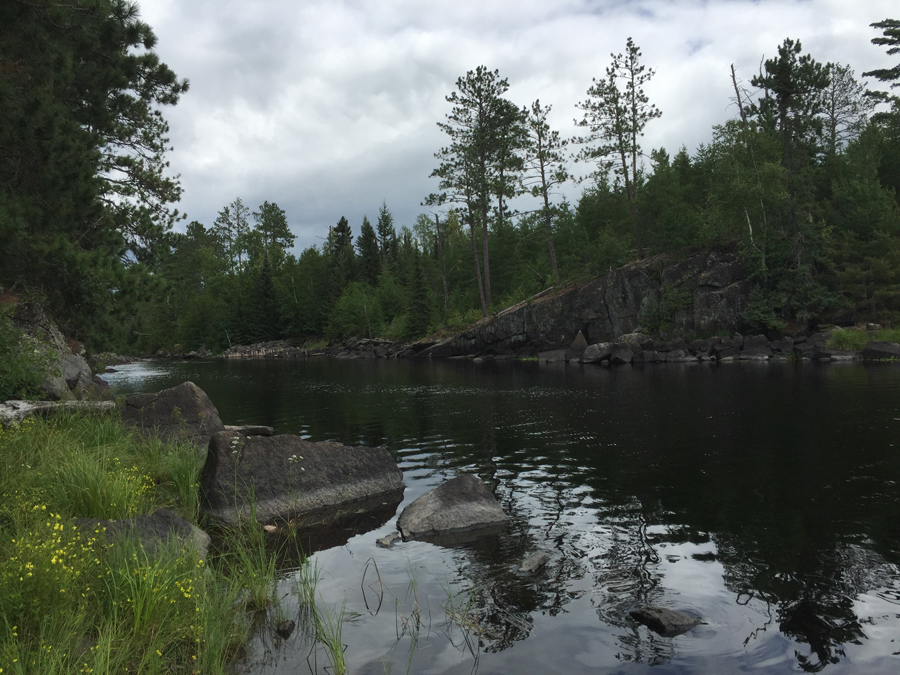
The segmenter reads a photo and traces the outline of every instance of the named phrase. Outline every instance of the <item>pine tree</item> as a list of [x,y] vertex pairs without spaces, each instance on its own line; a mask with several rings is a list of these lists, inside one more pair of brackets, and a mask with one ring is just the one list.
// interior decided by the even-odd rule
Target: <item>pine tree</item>
[[294,244],[295,238],[288,225],[285,212],[277,204],[266,201],[259,207],[259,211],[252,214],[256,223],[256,228],[262,235],[265,251],[269,252],[276,247],[287,252]]
[[239,196],[230,204],[219,211],[213,229],[214,233],[221,243],[223,249],[229,261],[232,274],[238,274],[243,270],[244,262],[244,255],[247,250],[247,236],[250,231],[249,221],[250,211],[243,203]]
[[178,179],[167,176],[168,127],[159,108],[175,104],[188,87],[153,52],[156,40],[151,28],[139,20],[136,4],[119,0],[83,0],[73,3],[6,0],[0,4],[0,243],[0,285],[41,291],[52,312],[85,326],[108,314],[113,297],[120,303],[125,289],[143,266],[126,276],[125,264],[151,262],[165,247],[164,235],[181,215],[169,206],[180,198]]
[[642,152],[639,140],[648,122],[661,116],[661,111],[650,103],[642,88],[656,72],[640,63],[641,52],[629,36],[625,54],[611,54],[612,64],[606,68],[606,79],[593,79],[593,85],[587,91],[589,98],[576,106],[585,114],[576,124],[589,130],[589,134],[575,141],[588,146],[578,153],[576,160],[595,162],[598,167],[595,174],[598,178],[612,171],[624,184],[630,207],[634,240],[640,259],[645,255],[639,224],[637,196],[640,177]]

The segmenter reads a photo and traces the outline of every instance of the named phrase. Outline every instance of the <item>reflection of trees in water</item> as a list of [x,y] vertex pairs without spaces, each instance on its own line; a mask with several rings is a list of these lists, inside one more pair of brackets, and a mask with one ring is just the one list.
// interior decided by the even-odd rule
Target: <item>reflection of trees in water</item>
[[[735,593],[740,604],[748,604],[752,598],[766,603],[770,617],[763,630],[776,621],[780,632],[801,645],[808,645],[809,654],[797,648],[794,653],[799,667],[805,672],[818,672],[846,657],[843,645],[860,643],[866,638],[863,623],[875,622],[873,618],[856,616],[855,600],[863,594],[898,586],[898,567],[885,561],[880,555],[863,547],[835,542],[831,549],[822,549],[809,555],[805,562],[786,571],[782,561],[765,546],[765,542],[755,542],[759,548],[752,550],[746,545],[753,540],[721,536],[716,537],[719,551],[718,557],[725,567],[724,585]],[[748,635],[745,644],[756,637],[755,632]],[[770,551],[768,560],[761,556],[766,549]]]
[[592,539],[591,547],[598,552],[588,558],[594,581],[594,596],[592,600],[601,621],[619,630],[615,638],[619,648],[615,657],[623,661],[640,662],[657,665],[670,661],[675,656],[674,641],[637,626],[629,616],[628,611],[638,606],[659,604],[663,597],[660,587],[663,576],[658,567],[660,559],[655,547],[660,537],[648,535],[649,520],[644,506],[636,500],[629,503],[615,506],[607,505],[597,510],[597,518],[600,524],[597,532],[586,535]]

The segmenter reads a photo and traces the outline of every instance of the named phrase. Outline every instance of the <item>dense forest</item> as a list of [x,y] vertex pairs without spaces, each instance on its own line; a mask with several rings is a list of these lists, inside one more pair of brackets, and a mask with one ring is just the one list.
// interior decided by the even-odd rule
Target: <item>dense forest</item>
[[[95,347],[135,352],[221,348],[283,337],[308,342],[362,336],[413,339],[437,330],[458,328],[551,286],[604,273],[630,261],[664,253],[676,257],[701,249],[735,250],[749,271],[753,289],[746,322],[760,328],[783,326],[785,322],[850,324],[866,320],[900,326],[900,99],[891,92],[900,85],[900,65],[855,76],[851,65],[820,62],[788,38],[748,81],[723,63],[723,76],[732,78],[734,119],[712,129],[710,140],[695,151],[642,148],[644,129],[663,113],[643,91],[654,74],[631,39],[589,86],[575,113],[575,135],[548,125],[549,105],[508,100],[509,81],[484,66],[464,74],[446,97],[449,111],[438,123],[447,145],[435,149],[435,193],[422,196],[422,212],[413,224],[397,225],[387,204],[372,204],[372,215],[352,224],[335,206],[335,224],[322,234],[324,243],[296,253],[286,212],[270,201],[254,207],[230,196],[214,222],[178,225],[179,182],[166,174],[167,127],[161,111],[189,88],[152,52],[156,39],[131,2],[101,0],[69,5],[11,0],[0,9],[0,286],[18,295],[40,298],[75,336]],[[894,56],[900,53],[900,20],[876,22],[872,42]],[[576,204],[558,198],[558,188],[578,174],[584,182]]]

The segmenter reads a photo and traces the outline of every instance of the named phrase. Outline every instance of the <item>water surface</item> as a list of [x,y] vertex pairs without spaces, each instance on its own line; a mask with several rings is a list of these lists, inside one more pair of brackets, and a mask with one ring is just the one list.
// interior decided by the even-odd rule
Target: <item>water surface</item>
[[[509,362],[309,361],[218,361],[133,364],[105,377],[123,391],[155,391],[191,379],[209,394],[226,424],[264,424],[304,438],[388,446],[404,471],[406,489],[402,506],[459,472],[475,472],[488,482],[513,522],[503,534],[451,549],[412,541],[384,551],[374,541],[395,529],[396,518],[312,556],[320,574],[320,603],[360,614],[342,627],[349,673],[719,673],[898,673],[900,662],[900,366],[886,365],[786,363],[668,364],[614,368]],[[323,650],[297,633],[286,641],[263,634],[253,644],[245,671],[256,674],[331,672]],[[705,623],[681,637],[663,638],[629,620],[628,611],[644,604],[658,604],[702,617]],[[521,558],[535,550],[551,555],[546,571],[533,579],[516,573]],[[288,571],[280,586],[286,594],[293,582]],[[448,612],[469,617],[467,621],[449,621]],[[288,597],[285,613],[300,612]]]

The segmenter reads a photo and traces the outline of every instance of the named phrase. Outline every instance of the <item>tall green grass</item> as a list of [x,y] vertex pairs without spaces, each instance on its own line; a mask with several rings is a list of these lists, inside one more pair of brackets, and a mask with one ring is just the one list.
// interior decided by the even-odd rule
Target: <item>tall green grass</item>
[[838,330],[833,331],[826,344],[826,348],[844,351],[861,351],[865,346],[868,341],[900,342],[900,329],[882,329],[877,331],[869,332],[853,329]]
[[228,671],[228,663],[241,653],[254,624],[251,615],[240,608],[238,599],[249,592],[256,606],[274,587],[275,554],[266,549],[261,529],[249,526],[230,542],[228,555],[201,560],[193,549],[171,546],[151,555],[136,541],[125,539],[110,545],[101,529],[75,528],[73,518],[122,519],[166,506],[196,525],[199,512],[198,482],[200,455],[195,447],[143,439],[124,427],[116,414],[100,416],[28,419],[16,428],[0,428],[0,671],[3,675],[91,673],[216,674]]

